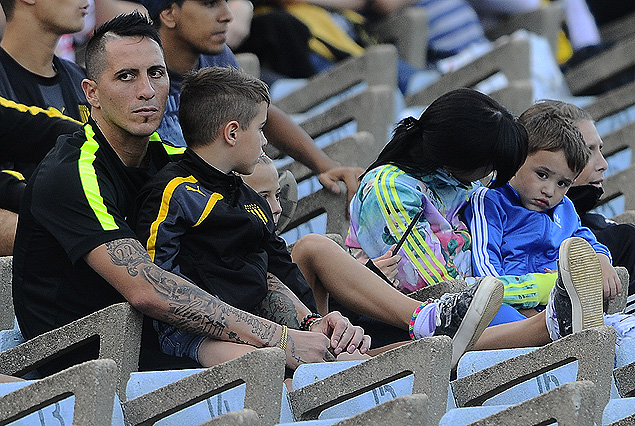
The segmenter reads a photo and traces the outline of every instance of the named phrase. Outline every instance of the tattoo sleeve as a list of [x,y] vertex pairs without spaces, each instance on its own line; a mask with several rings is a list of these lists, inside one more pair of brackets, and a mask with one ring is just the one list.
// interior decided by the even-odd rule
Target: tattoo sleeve
[[261,316],[279,324],[284,324],[291,328],[298,329],[301,321],[310,311],[297,297],[294,293],[275,276],[273,274],[267,273],[267,280],[268,290],[266,296],[259,306],[258,312]]
[[155,265],[141,243],[135,239],[130,238],[111,241],[105,244],[111,262],[116,266],[126,268],[127,274],[137,279],[142,279],[151,285],[155,291],[168,307],[157,319],[194,334],[206,336],[211,338],[249,344],[260,347],[275,345],[274,337],[279,328],[276,324],[228,305],[190,282]]

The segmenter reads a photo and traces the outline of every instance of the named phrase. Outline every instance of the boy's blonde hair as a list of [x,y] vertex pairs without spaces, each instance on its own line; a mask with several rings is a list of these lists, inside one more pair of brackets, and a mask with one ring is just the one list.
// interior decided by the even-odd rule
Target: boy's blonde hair
[[185,77],[181,87],[179,114],[179,119],[184,138],[188,146],[193,147],[207,145],[216,138],[222,129],[229,121],[236,120],[242,128],[247,128],[258,112],[259,104],[265,102],[270,105],[271,101],[267,85],[260,80],[232,67],[208,67],[189,74]]
[[590,150],[586,147],[583,136],[573,120],[558,114],[555,110],[536,104],[523,113],[519,118],[520,122],[526,127],[529,136],[528,149],[528,156],[542,150],[552,152],[563,151],[569,168],[575,173],[580,173],[586,165],[590,157]]
[[538,114],[549,112],[552,112],[576,122],[582,120],[594,121],[590,113],[573,104],[557,100],[547,99],[543,99],[536,102],[525,111],[522,116],[528,117],[532,117]]

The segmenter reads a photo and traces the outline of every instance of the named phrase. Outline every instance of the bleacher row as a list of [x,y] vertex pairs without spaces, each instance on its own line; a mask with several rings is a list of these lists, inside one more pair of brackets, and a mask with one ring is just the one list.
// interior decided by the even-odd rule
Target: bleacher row
[[[450,381],[451,340],[445,336],[420,339],[367,360],[303,365],[295,372],[291,393],[283,384],[285,357],[281,350],[274,348],[256,350],[232,361],[209,369],[156,372],[135,372],[143,317],[126,303],[113,306],[0,353],[1,372],[5,374],[20,375],[32,370],[51,357],[62,355],[71,348],[96,338],[100,341],[100,359],[79,365],[44,379],[0,384],[0,424],[33,425],[145,425],[157,423],[163,425],[273,425],[277,424],[338,425],[387,424],[414,425],[510,424],[533,425],[552,420],[561,425],[626,425],[635,421],[635,340],[624,341],[616,350],[615,330],[605,326],[580,332],[543,347],[467,353],[459,362],[456,380]],[[3,258],[3,287],[8,287],[6,271],[10,271],[10,258]],[[460,282],[449,282],[433,291],[456,291]],[[3,314],[4,324],[12,318]]]
[[[283,384],[284,354],[275,348],[256,350],[230,362],[209,369],[159,372],[137,372],[142,316],[126,303],[117,304],[24,343],[15,329],[11,295],[11,257],[0,258],[0,329],[0,373],[14,376],[34,375],[39,365],[86,342],[100,339],[100,359],[82,364],[45,379],[0,384],[0,424],[25,425],[265,425],[286,424],[329,425],[464,425],[531,425],[557,423],[561,425],[635,425],[635,341],[626,340],[616,347],[615,331],[607,326],[586,330],[540,348],[470,352],[461,359],[454,380],[450,381],[451,340],[446,337],[423,338],[367,360],[305,365],[296,370],[290,393]],[[396,120],[406,115],[417,115],[432,100],[446,91],[460,87],[490,88],[489,94],[519,115],[541,93],[531,72],[535,58],[536,39],[521,33],[499,39],[490,52],[403,99],[396,91],[397,49],[403,56],[412,45],[403,33],[394,35],[396,47],[384,44],[369,49],[364,56],[346,61],[329,71],[292,87],[301,87],[275,100],[278,107],[295,116],[303,128],[323,146],[328,155],[344,164],[365,167],[378,154]],[[635,103],[635,83],[592,98],[578,98],[599,123],[607,123],[603,137],[607,159],[627,153],[620,161],[624,168],[605,179],[603,203],[619,200],[616,221],[635,222],[634,169],[628,154],[635,144],[635,124],[629,122],[629,110]],[[572,99],[578,94],[635,65],[632,19],[609,30],[619,42],[611,49],[569,71],[564,77]],[[302,190],[295,214],[284,231],[288,234],[321,216],[320,233],[347,234],[346,195],[311,188]],[[504,35],[520,25],[546,36],[546,45],[553,49],[556,31],[562,19],[557,3],[551,3],[542,10],[506,23],[497,30]],[[463,281],[451,281],[419,291],[414,297],[423,300],[463,288]],[[297,162],[281,159],[279,170],[290,170],[301,185],[311,180],[311,171]],[[240,56],[241,67],[258,75],[258,63],[253,56]],[[619,312],[626,304],[625,295],[606,307],[607,312]],[[628,288],[628,274],[624,268],[617,268],[624,288]],[[411,22],[421,22],[419,14]],[[290,92],[282,86],[280,93]]]

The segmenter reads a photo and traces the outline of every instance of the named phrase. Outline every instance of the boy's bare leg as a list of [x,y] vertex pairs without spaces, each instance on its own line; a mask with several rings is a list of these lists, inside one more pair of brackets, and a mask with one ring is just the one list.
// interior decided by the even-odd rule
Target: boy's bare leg
[[[328,303],[329,293],[320,280],[318,271],[314,270],[313,267],[314,262],[310,258],[316,255],[320,256],[319,254],[313,253],[313,250],[309,247],[305,247],[305,244],[310,244],[312,239],[312,233],[310,235],[302,238],[295,244],[291,254],[293,262],[295,262],[298,266],[311,288],[315,297],[318,313],[323,316],[327,314],[329,311]],[[296,248],[300,245],[300,249]]]
[[[363,265],[354,259],[333,241],[321,235],[309,234],[298,241],[294,247],[292,254],[293,261],[297,263],[306,278],[317,287],[316,299],[318,295],[331,293],[343,305],[354,311],[404,329],[408,328],[412,314],[420,302],[412,299],[390,286]],[[522,347],[541,346],[551,342],[546,326],[545,313],[541,313],[525,320],[488,327],[483,333],[473,349],[478,350]]]
[[525,347],[542,346],[552,342],[546,326],[545,315],[544,311],[524,320],[492,326],[485,329],[473,348],[473,350],[482,350],[505,349],[520,347]]
[[366,360],[371,358],[373,356],[369,355],[370,351],[366,354],[362,354],[358,351],[356,351],[351,354],[347,352],[343,352],[336,357],[336,361],[341,361],[362,360]]
[[380,347],[369,350],[368,353],[371,357],[373,357],[385,352],[391,350],[409,343],[411,343],[411,341],[403,341],[401,342],[397,342],[393,343]]
[[198,354],[198,362],[204,367],[211,367],[236,358],[256,349],[256,348],[250,345],[205,338],[199,347]]
[[305,236],[295,244],[292,254],[293,261],[296,262],[307,279],[314,287],[316,298],[322,298],[322,303],[326,303],[326,297],[330,293],[343,305],[354,311],[406,330],[407,330],[413,313],[420,304],[420,302],[410,298],[389,285],[370,270],[352,257],[333,241],[321,235],[311,234]]
[[529,309],[518,309],[518,313],[519,312],[526,317],[532,317],[539,314],[540,312],[533,308]]
[[0,256],[9,256],[13,254],[13,250],[15,235],[16,232],[18,215],[12,212],[6,210],[0,209]]
[[0,374],[0,383],[6,383],[13,382],[24,381],[24,379],[17,377]]

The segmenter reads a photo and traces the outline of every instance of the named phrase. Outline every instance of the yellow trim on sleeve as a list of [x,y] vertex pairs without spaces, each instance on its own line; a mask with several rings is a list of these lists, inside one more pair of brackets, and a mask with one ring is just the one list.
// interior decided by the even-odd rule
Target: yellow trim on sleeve
[[29,113],[35,115],[42,113],[50,117],[55,117],[64,119],[73,122],[80,124],[84,124],[76,120],[71,117],[65,115],[57,109],[52,107],[45,109],[35,106],[29,106],[22,104],[16,102],[5,98],[0,96],[0,105],[5,107],[14,109],[20,112]]
[[[401,202],[395,186],[395,181],[398,176],[406,174],[395,166],[387,165],[378,172],[374,180],[374,189],[381,208],[387,220],[386,221],[391,231],[399,240],[405,231],[411,218],[409,217],[405,208]],[[407,238],[403,248],[406,253],[424,280],[430,284],[451,279],[451,277],[444,266],[439,260],[426,242],[424,236],[415,228]],[[391,220],[392,212],[398,217],[403,217],[402,221]]]
[[8,174],[14,177],[19,180],[23,181],[26,180],[23,175],[19,172],[14,170],[6,169],[5,169],[0,172]]
[[180,184],[185,183],[194,183],[198,181],[192,176],[186,177],[178,177],[171,180],[166,187],[163,192],[161,203],[156,220],[151,224],[149,237],[146,246],[148,252],[153,262],[155,258],[157,233],[160,225],[166,218],[169,210],[169,206],[173,193]]
[[80,149],[80,155],[78,165],[80,180],[83,190],[89,205],[95,214],[104,231],[119,229],[113,216],[109,213],[101,195],[96,173],[93,164],[96,157],[96,153],[99,148],[98,142],[94,139],[95,132],[90,125],[86,124],[84,127],[86,140]]

